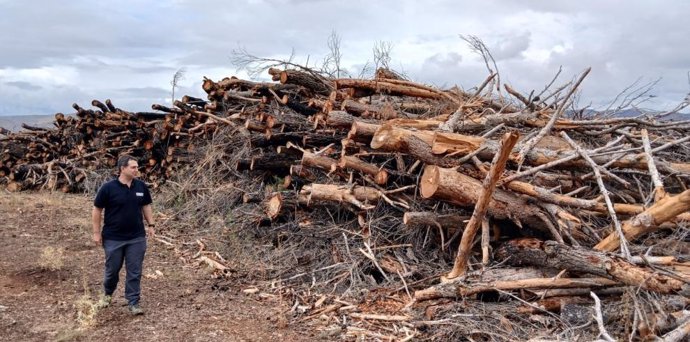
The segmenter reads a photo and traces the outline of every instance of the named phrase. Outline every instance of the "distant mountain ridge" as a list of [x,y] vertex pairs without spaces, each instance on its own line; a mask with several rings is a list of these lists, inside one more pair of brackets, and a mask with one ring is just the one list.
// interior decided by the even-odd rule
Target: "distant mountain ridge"
[[[645,113],[652,114],[663,113],[659,111],[648,111],[642,112],[636,109],[626,109],[618,112],[611,117],[622,118],[629,118],[641,116]],[[690,120],[690,113],[677,112],[679,113],[671,114],[662,118],[663,121],[679,121]],[[584,118],[592,118],[599,114],[603,114],[603,111],[599,111],[587,109],[582,112]],[[582,111],[579,110],[575,111],[567,111],[566,114],[567,117],[573,117]],[[612,116],[607,116],[608,119]]]
[[13,116],[0,116],[0,127],[7,129],[14,132],[18,131],[22,129],[21,125],[24,123],[33,126],[48,128],[54,127],[53,123],[55,119],[54,115],[15,115]]

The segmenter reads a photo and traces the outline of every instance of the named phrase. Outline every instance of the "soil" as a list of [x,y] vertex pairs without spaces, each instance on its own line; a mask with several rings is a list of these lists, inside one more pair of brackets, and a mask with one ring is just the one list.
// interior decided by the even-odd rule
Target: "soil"
[[146,314],[136,317],[129,314],[123,295],[124,268],[111,307],[96,310],[93,305],[101,292],[103,265],[103,249],[92,244],[90,232],[91,199],[84,196],[43,193],[26,193],[12,194],[4,192],[0,194],[0,341],[252,341],[288,341],[315,340],[297,326],[289,325],[286,314],[291,308],[277,297],[243,294],[248,285],[234,284],[211,277],[209,273],[197,265],[184,264],[162,243],[150,240],[145,261],[141,303]]

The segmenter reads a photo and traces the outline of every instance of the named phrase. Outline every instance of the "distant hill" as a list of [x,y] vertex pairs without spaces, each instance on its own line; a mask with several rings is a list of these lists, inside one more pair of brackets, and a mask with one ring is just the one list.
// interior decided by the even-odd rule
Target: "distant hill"
[[18,115],[14,116],[0,116],[0,127],[7,129],[14,132],[21,130],[21,124],[25,123],[32,126],[51,128],[53,127],[54,115]]
[[[622,118],[630,118],[639,116],[643,114],[643,113],[636,109],[626,109],[620,111],[616,113],[613,117]],[[681,121],[690,120],[690,113],[686,113],[680,112],[681,113],[676,113],[666,116],[661,119],[663,121]],[[591,118],[595,116],[599,113],[602,113],[589,109],[585,109],[583,115],[584,113],[584,118]],[[566,117],[572,117],[577,111],[566,111]],[[655,113],[649,111],[646,113]]]

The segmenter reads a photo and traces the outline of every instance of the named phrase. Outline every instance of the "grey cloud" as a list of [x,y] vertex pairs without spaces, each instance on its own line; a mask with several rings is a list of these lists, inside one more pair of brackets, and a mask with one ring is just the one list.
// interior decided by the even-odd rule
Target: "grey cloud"
[[[175,43],[184,45],[184,34],[172,34],[177,28],[172,21],[167,20],[157,21],[155,25],[128,13],[137,9],[136,3],[130,4],[125,1],[119,5],[109,4],[106,0],[95,6],[93,2],[82,0],[64,2],[42,1],[16,1],[0,4],[0,31],[13,33],[0,35],[0,45],[9,48],[0,55],[0,66],[27,67],[39,66],[45,59],[69,59],[76,56],[99,54],[126,57],[154,56],[176,47]],[[150,6],[147,10],[157,12],[157,15],[163,16],[171,14],[165,7],[152,1],[147,1],[138,6]],[[175,17],[184,16],[184,13],[177,13]]]
[[425,60],[423,67],[438,68],[444,69],[447,68],[451,68],[457,66],[463,59],[461,55],[455,52],[450,52],[443,54],[441,53],[435,54]]
[[30,91],[39,90],[43,88],[40,86],[35,85],[31,83],[22,81],[13,81],[9,82],[5,82],[5,84],[24,90]]
[[530,32],[526,32],[516,35],[509,35],[501,39],[492,46],[490,50],[495,60],[499,61],[514,58],[520,56],[522,52],[523,52],[529,48],[531,36]]
[[132,98],[163,98],[171,95],[171,89],[165,89],[153,87],[142,87],[138,88],[124,88],[115,90],[122,96]]

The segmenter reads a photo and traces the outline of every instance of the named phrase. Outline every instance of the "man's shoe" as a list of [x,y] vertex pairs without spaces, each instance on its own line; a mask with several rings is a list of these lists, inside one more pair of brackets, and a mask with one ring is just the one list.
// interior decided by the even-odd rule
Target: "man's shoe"
[[138,315],[142,315],[144,314],[144,310],[138,305],[140,304],[132,304],[134,305],[129,305],[129,310],[131,314],[136,316]]
[[103,294],[97,303],[98,308],[103,309],[103,308],[107,308],[112,302],[112,296]]

